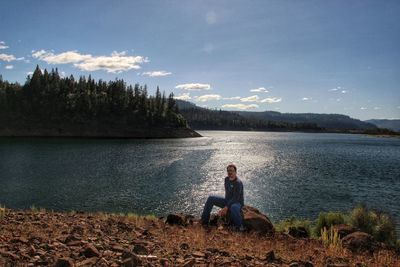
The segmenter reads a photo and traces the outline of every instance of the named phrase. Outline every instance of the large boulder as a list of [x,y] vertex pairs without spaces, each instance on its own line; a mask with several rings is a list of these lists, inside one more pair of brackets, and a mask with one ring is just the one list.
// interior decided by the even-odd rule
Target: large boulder
[[377,248],[377,244],[374,239],[370,234],[363,232],[361,232],[357,231],[346,236],[342,239],[342,243],[343,247],[347,248],[354,252],[364,252],[366,251],[371,252],[375,249]]
[[257,232],[262,233],[273,233],[274,229],[273,225],[267,216],[259,211],[259,210],[253,207],[245,205],[242,209],[243,217],[243,223],[244,225],[248,230]]

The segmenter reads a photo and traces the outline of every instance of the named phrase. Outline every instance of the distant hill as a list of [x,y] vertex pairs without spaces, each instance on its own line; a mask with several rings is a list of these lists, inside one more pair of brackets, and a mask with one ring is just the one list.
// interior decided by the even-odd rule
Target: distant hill
[[267,121],[262,119],[252,118],[247,118],[235,112],[229,111],[211,109],[199,107],[192,103],[180,100],[175,100],[180,113],[186,120],[191,128],[199,130],[249,130],[272,131],[319,131],[324,130],[313,123],[292,123],[280,121]]
[[244,129],[248,128],[253,129],[278,130],[307,130],[339,132],[344,131],[350,131],[361,132],[366,130],[373,131],[377,129],[377,126],[371,123],[352,118],[346,115],[336,114],[293,113],[283,113],[272,111],[257,112],[243,111],[233,111],[213,110],[200,107],[190,102],[176,99],[176,103],[181,113],[188,122],[189,125],[195,129],[200,129],[227,128]]
[[386,128],[395,131],[400,132],[400,119],[391,119],[393,120],[387,119],[370,119],[372,120],[368,120],[365,122],[371,123],[381,128]]
[[293,123],[314,123],[323,128],[328,129],[351,130],[361,130],[377,128],[374,124],[362,121],[357,119],[352,118],[346,115],[336,114],[327,114],[305,113],[283,113],[272,111],[257,112],[241,111],[237,112],[237,113],[247,118],[254,118],[266,120],[271,121],[283,121]]

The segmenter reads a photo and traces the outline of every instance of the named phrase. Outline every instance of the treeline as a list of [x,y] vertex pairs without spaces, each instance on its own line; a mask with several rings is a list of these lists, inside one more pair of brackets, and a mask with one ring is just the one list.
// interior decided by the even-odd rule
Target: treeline
[[190,102],[182,100],[176,100],[179,111],[185,118],[190,126],[194,129],[201,130],[249,130],[272,131],[294,131],[317,132],[344,133],[369,134],[376,135],[400,135],[389,129],[379,128],[370,123],[363,122],[345,115],[337,114],[301,114],[281,113],[273,111],[256,112],[242,111],[225,111],[200,107]]
[[[318,131],[323,130],[314,123],[293,123],[272,121],[250,118],[246,118],[234,112],[219,110],[214,110],[196,107],[187,107],[185,108],[180,108],[180,112],[185,118],[193,129],[201,130],[267,130],[272,131],[276,130],[283,131]],[[178,102],[178,105],[184,105],[185,103]]]
[[19,128],[28,127],[50,127],[64,125],[74,126],[81,125],[88,127],[124,127],[138,128],[165,127],[186,127],[188,122],[180,115],[172,92],[167,98],[158,87],[154,96],[149,96],[146,85],[142,86],[138,84],[128,85],[121,79],[107,82],[102,80],[95,81],[89,74],[88,78],[81,76],[77,81],[72,75],[68,77],[61,77],[57,69],[52,69],[49,73],[46,69],[42,72],[38,65],[32,75],[27,77],[25,84],[5,82],[0,75],[0,121],[3,127]]

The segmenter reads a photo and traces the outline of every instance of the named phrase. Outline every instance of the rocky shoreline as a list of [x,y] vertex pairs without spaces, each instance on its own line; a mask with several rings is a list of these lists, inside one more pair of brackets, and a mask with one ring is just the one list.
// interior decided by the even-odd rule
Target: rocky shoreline
[[[221,218],[214,216],[213,221],[214,226],[203,228],[197,219],[192,216],[181,214],[171,214],[164,218],[157,218],[153,216],[117,215],[101,213],[67,212],[56,212],[41,210],[13,210],[2,208],[0,215],[0,266],[148,266],[309,266],[328,266],[335,267],[358,266],[400,266],[400,256],[393,251],[370,240],[371,245],[366,248],[359,244],[359,250],[353,250],[351,246],[341,248],[325,247],[321,240],[305,237],[296,236],[295,231],[289,234],[275,232],[272,225],[268,225],[267,217],[250,207],[244,215],[247,228],[252,231],[236,232],[230,229]],[[356,231],[353,235],[364,235]]]

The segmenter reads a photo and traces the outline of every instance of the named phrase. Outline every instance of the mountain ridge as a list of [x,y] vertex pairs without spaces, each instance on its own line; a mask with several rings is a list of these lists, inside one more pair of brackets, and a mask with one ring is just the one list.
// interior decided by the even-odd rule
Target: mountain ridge
[[249,130],[266,130],[301,131],[332,132],[366,133],[377,134],[392,134],[391,130],[384,129],[370,122],[353,118],[348,115],[332,113],[331,114],[321,113],[283,113],[276,111],[230,111],[218,109],[210,109],[198,106],[191,102],[177,99],[176,103],[181,113],[185,118],[190,126],[196,129]]

